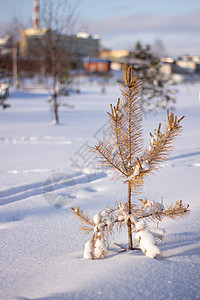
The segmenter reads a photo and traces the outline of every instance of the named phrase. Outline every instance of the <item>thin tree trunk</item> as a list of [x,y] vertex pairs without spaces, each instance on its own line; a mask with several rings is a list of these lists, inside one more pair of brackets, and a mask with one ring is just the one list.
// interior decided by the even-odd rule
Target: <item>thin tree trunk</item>
[[59,123],[58,112],[57,94],[56,79],[56,53],[54,47],[52,50],[52,69],[53,85],[53,104],[54,120],[57,125]]
[[58,112],[57,96],[57,95],[55,92],[53,95],[53,104],[54,118],[56,124],[58,124],[59,123]]
[[18,51],[17,47],[17,43],[15,43],[13,50],[13,70],[14,84],[15,88],[19,89],[17,88],[19,88],[18,73],[18,55],[17,51]]
[[[131,220],[129,219],[127,223],[128,231],[128,248],[130,249],[134,248],[132,246],[132,235]],[[128,197],[127,201],[128,207],[128,213],[130,216],[131,212],[131,185],[129,181],[128,186]]]
[[[129,87],[129,93],[128,110],[128,139],[129,165],[129,177],[131,174],[131,167],[132,155],[132,151],[131,147],[132,141],[131,122],[131,116],[132,112],[131,107],[131,90]],[[128,248],[131,249],[132,249],[132,234],[131,223],[130,216],[127,223],[128,231]],[[129,217],[131,214],[131,184],[129,180],[128,185],[128,197],[127,201],[128,205],[128,211]]]

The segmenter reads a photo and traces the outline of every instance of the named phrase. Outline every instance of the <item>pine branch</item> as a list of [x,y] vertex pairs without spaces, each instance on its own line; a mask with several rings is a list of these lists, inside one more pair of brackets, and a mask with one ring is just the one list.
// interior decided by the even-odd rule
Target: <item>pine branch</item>
[[158,130],[154,136],[152,136],[153,143],[150,144],[150,146],[149,151],[146,152],[144,156],[144,160],[147,160],[152,169],[155,169],[159,163],[167,159],[167,157],[172,150],[174,149],[174,145],[173,144],[177,136],[181,133],[182,129],[182,128],[179,123],[184,117],[184,116],[179,119],[178,120],[176,115],[175,118],[173,113],[172,112],[169,116],[169,111],[167,111],[167,121],[164,129],[164,133],[161,133],[160,130],[161,125],[159,124]]
[[113,170],[118,176],[125,176],[126,178],[126,173],[123,172],[125,171],[121,167],[119,163],[118,153],[113,151],[113,149],[112,145],[107,145],[107,143],[105,142],[99,141],[99,143],[92,148],[92,150],[99,154],[99,160],[104,166],[109,168]]
[[[116,141],[115,146],[118,148],[119,154],[120,159],[123,166],[124,172],[125,173],[127,174],[127,167],[125,163],[124,158],[126,157],[125,153],[123,153],[124,148],[122,144],[122,139],[124,142],[125,136],[124,138],[124,134],[121,134],[119,124],[123,117],[123,114],[119,113],[119,110],[120,98],[118,98],[117,106],[112,107],[112,104],[110,105],[111,109],[111,113],[107,112],[110,117],[111,121],[111,125],[114,133],[116,137]],[[122,135],[123,137],[124,139],[121,138]]]
[[88,234],[92,232],[93,232],[93,230],[94,228],[89,227],[85,225],[84,226],[80,226],[80,228],[79,228],[81,232],[85,233],[83,234]]
[[90,224],[88,225],[94,226],[94,223],[93,222],[86,213],[82,212],[84,211],[78,207],[72,207],[71,209],[73,214],[83,223]]
[[133,187],[137,186],[137,181],[143,181],[144,177],[151,173],[158,168],[158,165],[168,158],[169,153],[174,149],[174,142],[177,136],[181,134],[182,128],[180,125],[180,121],[184,118],[184,116],[178,119],[172,112],[169,116],[169,111],[167,111],[167,121],[165,125],[164,132],[161,132],[161,124],[159,124],[158,129],[156,129],[153,136],[150,132],[151,140],[149,149],[145,150],[144,154],[139,158],[137,158],[137,163],[134,164],[133,169],[132,175],[128,179],[131,183]]
[[189,208],[189,205],[183,205],[181,200],[179,201],[177,201],[173,206],[173,202],[167,209],[166,208],[163,212],[164,217],[171,218],[171,219],[175,219],[184,217],[184,216],[189,214],[190,212],[188,208]]
[[189,208],[189,205],[183,205],[182,200],[178,201],[175,204],[171,203],[168,208],[147,212],[146,214],[145,211],[144,206],[137,209],[137,211],[133,210],[133,214],[139,219],[143,219],[144,218],[149,219],[153,221],[158,220],[158,221],[162,221],[163,218],[167,218],[176,219],[181,218],[189,214],[190,212],[188,208]]

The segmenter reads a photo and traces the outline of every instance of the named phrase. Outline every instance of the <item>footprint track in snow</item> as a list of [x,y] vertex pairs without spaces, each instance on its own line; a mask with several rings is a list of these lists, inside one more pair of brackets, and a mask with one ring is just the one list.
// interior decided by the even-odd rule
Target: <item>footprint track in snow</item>
[[[52,181],[42,181],[26,184],[16,187],[12,187],[6,190],[0,192],[0,206],[30,198],[30,197],[42,195],[44,196],[45,191],[49,192],[49,187],[52,188]],[[79,186],[83,184],[97,180],[107,176],[104,172],[101,171],[97,172],[91,171],[89,179],[88,175],[80,172],[70,173],[69,174],[72,179],[70,182],[66,182],[68,187],[72,186]],[[63,178],[63,174],[69,175],[68,174],[67,170],[60,170],[52,173],[52,169],[51,171],[53,178],[54,176],[53,187],[53,193],[59,193],[59,191],[63,189],[63,184],[62,180]],[[92,191],[95,192],[97,191],[95,189],[86,187],[85,191],[87,193]]]
[[86,186],[85,191],[89,192],[93,192],[93,193],[97,192],[97,190],[89,187],[87,187]]
[[16,224],[16,222],[22,221],[20,220],[22,219],[16,216],[12,216],[6,215],[8,216],[2,215],[4,216],[0,216],[0,230],[3,229],[9,228],[15,226]]

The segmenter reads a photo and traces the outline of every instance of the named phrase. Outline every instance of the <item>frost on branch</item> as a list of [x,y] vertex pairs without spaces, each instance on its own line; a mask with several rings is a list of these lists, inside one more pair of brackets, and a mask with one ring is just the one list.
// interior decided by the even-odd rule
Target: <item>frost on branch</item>
[[140,199],[139,204],[131,204],[131,214],[128,213],[127,204],[120,204],[113,208],[107,208],[94,216],[93,219],[85,218],[86,214],[78,208],[72,208],[72,212],[80,219],[82,218],[82,222],[84,225],[80,229],[87,234],[89,232],[93,232],[91,241],[87,242],[85,245],[83,257],[87,259],[97,259],[106,256],[108,253],[108,237],[114,232],[114,227],[117,229],[128,226],[126,225],[130,219],[132,226],[132,233],[135,233],[134,240],[139,244],[135,246],[140,248],[146,256],[153,258],[161,254],[161,252],[157,245],[157,240],[163,240],[164,230],[159,228],[149,228],[146,221],[161,221],[165,217],[176,219],[188,213],[188,207],[183,205],[181,201],[179,201],[173,205],[173,204],[166,208],[161,203],[145,199]]
[[146,230],[142,230],[142,231],[137,232],[134,239],[138,242],[140,248],[147,257],[154,258],[158,255],[161,255],[161,251],[160,250],[156,244],[156,242],[154,234],[150,231]]
[[90,241],[86,243],[84,249],[83,258],[88,259],[93,259],[94,257],[94,247],[92,242]]
[[[180,122],[184,117],[178,118],[172,113],[167,112],[167,119],[163,127],[160,123],[154,133],[150,133],[150,145],[145,149],[143,144],[142,123],[142,113],[140,92],[141,88],[141,83],[139,79],[134,77],[133,68],[123,65],[124,81],[121,85],[122,101],[119,97],[116,106],[109,105],[112,111],[108,112],[110,122],[111,136],[108,140],[101,140],[93,147],[93,151],[98,155],[101,164],[113,171],[113,178],[120,179],[127,184],[128,191],[125,203],[121,203],[112,208],[108,207],[99,213],[95,215],[92,219],[78,207],[72,209],[73,214],[81,221],[82,225],[80,229],[87,234],[91,233],[93,238],[85,245],[84,254],[84,258],[97,259],[107,255],[108,253],[108,239],[115,229],[120,229],[127,226],[128,232],[128,249],[135,250],[136,248],[133,244],[133,240],[132,236],[135,232],[134,240],[145,255],[152,258],[161,254],[157,244],[157,238],[162,239],[164,231],[156,228],[152,229],[148,228],[146,221],[160,222],[164,218],[169,218],[174,219],[181,218],[189,213],[188,206],[179,201],[166,207],[162,204],[153,200],[137,198],[141,191],[146,177],[158,170],[161,163],[167,159],[169,154],[174,148],[174,141],[181,132],[182,128]],[[134,203],[132,203],[132,197],[134,197]]]

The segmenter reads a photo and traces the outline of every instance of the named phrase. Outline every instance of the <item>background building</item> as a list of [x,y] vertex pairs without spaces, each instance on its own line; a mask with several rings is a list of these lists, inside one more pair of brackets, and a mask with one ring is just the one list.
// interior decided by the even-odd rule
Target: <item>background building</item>
[[95,73],[95,72],[100,73],[105,73],[109,71],[110,71],[110,64],[111,62],[109,60],[96,58],[85,58],[83,61],[83,69],[88,72]]
[[63,35],[45,28],[32,28],[26,29],[21,31],[20,52],[23,57],[36,57],[40,54],[35,50],[42,47],[44,40],[48,38],[48,35],[50,35],[52,40],[56,43],[57,47],[59,47],[73,57],[81,59],[85,57],[98,57],[99,55],[100,41],[100,37],[96,35],[93,36],[87,33],[79,33],[75,35]]

